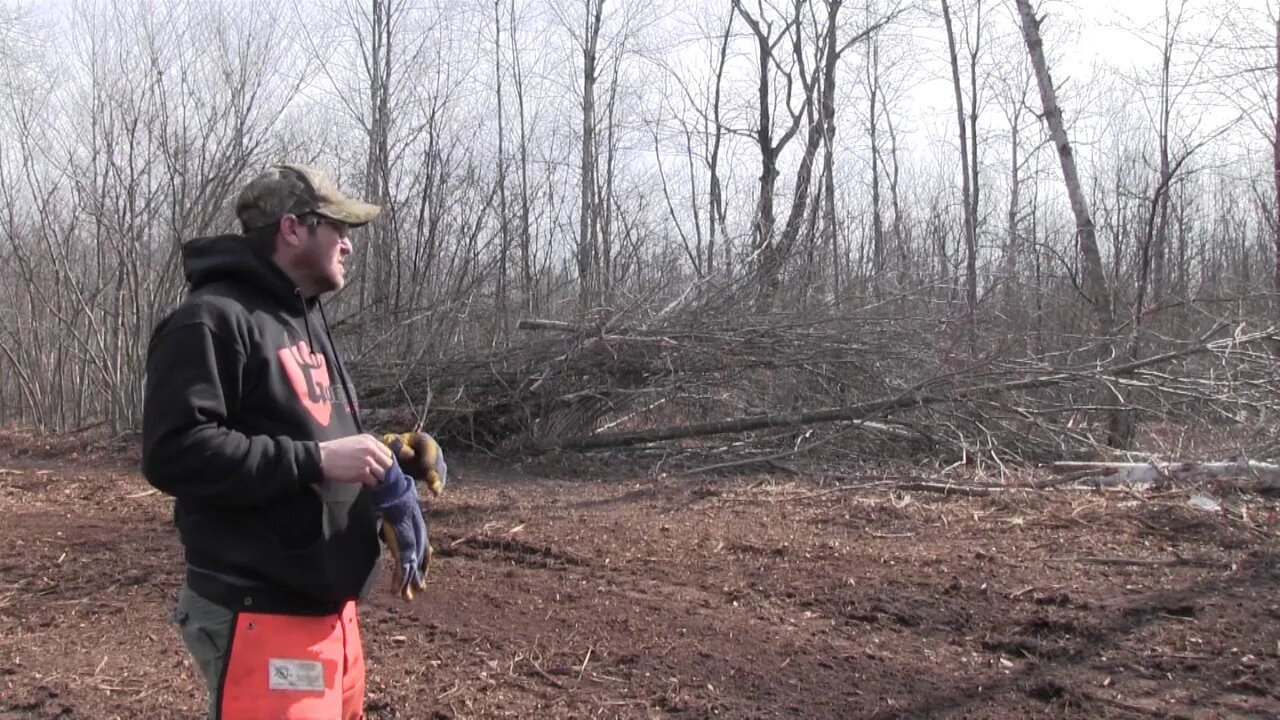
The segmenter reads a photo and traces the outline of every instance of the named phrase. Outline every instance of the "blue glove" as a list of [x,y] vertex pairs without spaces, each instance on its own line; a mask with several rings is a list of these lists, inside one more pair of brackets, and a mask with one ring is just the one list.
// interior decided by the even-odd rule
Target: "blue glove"
[[389,468],[380,484],[373,489],[374,506],[382,518],[381,535],[393,558],[395,570],[394,578],[398,593],[406,600],[411,600],[415,590],[420,592],[426,589],[425,579],[433,553],[415,482],[396,463]]

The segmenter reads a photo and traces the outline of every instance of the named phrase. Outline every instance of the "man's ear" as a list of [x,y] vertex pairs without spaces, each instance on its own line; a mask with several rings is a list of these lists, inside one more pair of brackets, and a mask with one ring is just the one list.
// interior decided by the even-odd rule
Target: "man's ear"
[[298,216],[287,214],[280,219],[276,240],[277,248],[296,248],[303,244],[307,230],[306,224]]

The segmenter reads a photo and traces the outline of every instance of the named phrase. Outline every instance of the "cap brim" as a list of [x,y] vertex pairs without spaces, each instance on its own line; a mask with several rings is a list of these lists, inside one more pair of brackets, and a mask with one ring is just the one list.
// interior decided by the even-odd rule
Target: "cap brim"
[[359,227],[368,223],[377,217],[381,210],[380,206],[352,199],[345,199],[339,202],[323,204],[313,212],[346,224],[351,227]]

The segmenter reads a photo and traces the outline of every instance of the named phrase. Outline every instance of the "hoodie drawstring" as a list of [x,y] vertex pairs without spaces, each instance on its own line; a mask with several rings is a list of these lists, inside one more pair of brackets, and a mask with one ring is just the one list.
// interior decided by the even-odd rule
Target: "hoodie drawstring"
[[295,289],[294,293],[303,312],[307,343],[312,353],[315,353],[315,345],[309,317],[309,309],[307,305],[306,299],[302,297],[301,291]]
[[[358,433],[363,434],[364,432],[361,420],[354,402],[354,398],[344,365],[342,361],[336,344],[333,339],[331,329],[322,303],[317,297],[316,302],[322,321],[328,343],[335,360],[337,374],[342,385],[349,413],[353,419]],[[309,320],[306,322],[310,341],[310,325]]]
[[[315,303],[319,310],[326,337],[336,365],[335,369],[344,392],[347,407],[359,434],[364,434],[362,423],[353,400],[350,383],[336,345],[333,340],[331,329],[321,301],[317,297]],[[300,290],[295,290],[295,295],[299,301],[303,314],[308,346],[311,352],[316,353],[316,348],[310,320],[310,311],[306,301],[303,297]]]

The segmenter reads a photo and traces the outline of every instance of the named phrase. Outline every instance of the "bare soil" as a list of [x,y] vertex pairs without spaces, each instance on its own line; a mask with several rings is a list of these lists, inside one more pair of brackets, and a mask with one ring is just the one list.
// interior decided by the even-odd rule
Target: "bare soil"
[[[369,669],[369,720],[392,718],[1280,718],[1280,563],[1275,505],[1254,499],[1220,513],[1191,508],[1187,492],[1013,491],[985,499],[843,488],[839,481],[784,476],[728,479],[627,477],[546,478],[530,470],[453,460],[449,490],[428,518],[439,553],[426,595],[404,604],[383,587],[361,610]],[[37,442],[0,444],[0,720],[44,718],[199,718],[206,701],[197,674],[167,617],[180,586],[181,560],[168,497],[152,492],[127,456],[72,453]]]

